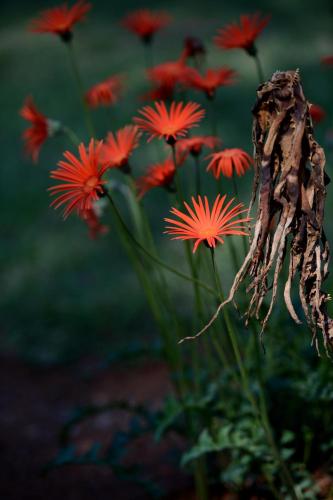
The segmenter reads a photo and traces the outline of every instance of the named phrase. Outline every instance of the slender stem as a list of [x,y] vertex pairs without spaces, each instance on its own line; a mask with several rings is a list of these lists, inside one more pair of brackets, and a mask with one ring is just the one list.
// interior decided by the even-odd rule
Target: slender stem
[[150,43],[144,43],[144,50],[145,66],[147,70],[153,67],[153,46],[152,42],[148,42]]
[[264,74],[261,61],[258,55],[258,53],[257,53],[253,56],[255,61],[259,84],[263,83],[265,80]]
[[197,196],[201,194],[201,184],[200,167],[200,163],[199,156],[197,155],[194,156],[195,170],[195,178],[196,190],[196,194]]
[[89,108],[85,99],[84,92],[84,88],[82,80],[75,55],[72,41],[70,41],[65,43],[67,48],[70,62],[73,74],[78,90],[85,119],[87,130],[91,137],[95,137],[95,132],[91,117]]
[[211,130],[212,136],[217,136],[218,134],[218,129],[216,113],[215,100],[215,98],[210,97],[208,99],[210,107],[210,114],[211,126]]
[[126,225],[121,216],[117,208],[114,203],[112,198],[106,190],[104,192],[110,202],[112,208],[115,214],[123,229],[129,238],[139,250],[153,261],[162,267],[166,269],[179,277],[191,282],[196,281],[197,285],[204,289],[211,294],[216,295],[215,291],[200,280],[195,280],[189,276],[175,269],[161,260],[157,257],[153,255],[140,244],[136,239]]
[[61,131],[66,135],[69,140],[74,146],[78,146],[81,142],[81,141],[74,131],[68,127],[66,126],[62,126]]
[[[235,173],[233,170],[232,179],[233,186],[234,192],[234,194],[238,201],[239,201],[239,196],[237,183]],[[248,251],[246,238],[243,237],[242,240],[243,244],[244,254],[246,256]],[[239,267],[238,268],[239,270]]]

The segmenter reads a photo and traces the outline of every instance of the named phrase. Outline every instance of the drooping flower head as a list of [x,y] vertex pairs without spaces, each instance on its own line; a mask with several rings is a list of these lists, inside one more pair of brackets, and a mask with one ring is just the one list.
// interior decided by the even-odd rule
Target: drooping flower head
[[122,22],[123,26],[141,38],[144,43],[151,43],[152,40],[155,33],[169,24],[171,20],[171,18],[167,13],[159,11],[154,12],[150,10],[146,9],[140,9],[130,13],[124,18]]
[[56,170],[51,171],[50,177],[63,182],[48,189],[52,195],[58,195],[56,199],[50,204],[56,208],[66,204],[64,211],[64,218],[67,218],[70,213],[76,210],[79,215],[84,211],[92,209],[94,201],[97,201],[104,192],[103,185],[107,182],[101,178],[109,167],[101,163],[100,158],[100,154],[103,143],[102,141],[96,142],[92,138],[87,149],[83,143],[79,145],[78,150],[79,156],[77,157],[69,151],[64,152],[65,160],[60,161]]
[[119,129],[114,135],[112,132],[108,133],[107,137],[101,149],[100,159],[103,164],[107,165],[111,168],[121,168],[126,174],[130,171],[128,163],[129,159],[132,154],[134,149],[138,147],[139,143],[140,132],[138,127],[134,125],[128,125],[121,129]]
[[172,145],[176,142],[178,138],[185,136],[190,128],[197,126],[204,116],[205,112],[198,103],[190,102],[185,104],[182,102],[172,102],[169,110],[163,101],[154,103],[154,107],[150,106],[146,106],[139,112],[142,117],[135,117],[134,121],[141,129],[149,134],[148,142],[156,137],[165,139],[167,143]]
[[201,154],[204,147],[210,149],[214,149],[221,144],[222,141],[217,137],[213,136],[195,136],[181,139],[177,142],[176,148],[177,156],[177,165],[178,165],[185,161],[189,155],[197,157]]
[[192,202],[193,208],[184,202],[187,214],[175,208],[171,208],[171,213],[180,219],[178,220],[167,218],[163,219],[169,224],[164,232],[175,236],[171,239],[191,240],[195,240],[193,254],[197,249],[199,244],[203,243],[210,248],[214,248],[218,242],[224,244],[223,236],[230,235],[248,235],[243,223],[250,222],[250,217],[240,218],[237,217],[248,210],[243,209],[244,204],[240,203],[232,207],[233,198],[225,204],[226,199],[226,195],[222,196],[218,195],[211,209],[207,198],[202,199],[200,195],[197,200],[192,196]]
[[80,213],[80,216],[84,221],[87,225],[89,233],[90,238],[95,240],[99,236],[108,233],[109,227],[101,223],[100,218],[99,220],[98,214],[94,206],[90,209],[85,210]]
[[217,179],[222,175],[226,177],[231,178],[235,172],[237,176],[242,176],[249,169],[251,164],[253,164],[253,159],[244,151],[240,149],[236,148],[226,149],[222,151],[209,155],[210,162],[207,168],[207,172],[211,170],[216,179]]
[[260,34],[267,25],[270,19],[270,16],[262,17],[259,13],[251,15],[241,15],[239,24],[234,23],[230,24],[219,30],[217,35],[214,40],[216,45],[221,48],[226,49],[241,48],[247,51],[250,55],[254,56],[256,53],[255,41]]
[[138,193],[139,198],[142,198],[147,192],[153,188],[158,187],[163,187],[169,190],[173,190],[173,186],[172,186],[176,170],[174,163],[171,157],[168,157],[164,162],[155,164],[148,168],[146,174],[139,178],[136,182]]
[[324,110],[321,106],[313,104],[311,104],[309,109],[310,115],[314,123],[317,124],[321,122],[325,118],[326,114]]
[[20,111],[20,115],[32,125],[23,132],[23,137],[27,154],[30,155],[34,162],[38,161],[39,154],[41,147],[48,137],[54,134],[60,125],[59,123],[49,119],[37,109],[31,96],[29,95]]
[[62,5],[42,11],[39,18],[34,20],[31,25],[31,31],[38,33],[50,33],[58,35],[66,42],[70,40],[72,36],[72,27],[78,22],[84,19],[88,11],[91,9],[91,5],[84,0],[79,0],[69,8],[66,4]]
[[219,69],[208,69],[204,75],[201,75],[197,70],[193,69],[187,72],[186,79],[186,84],[190,87],[200,91],[205,92],[208,98],[213,98],[217,89],[222,86],[233,85],[236,72],[230,68],[226,67],[223,67]]
[[198,57],[202,57],[206,54],[206,50],[202,40],[197,37],[190,36],[185,38],[184,43],[184,53],[186,58],[192,58],[196,59]]
[[123,85],[122,78],[118,75],[114,75],[101,82],[96,84],[89,89],[85,95],[86,101],[90,107],[96,107],[101,105],[106,106],[116,103],[118,101]]
[[333,55],[327,55],[329,56],[325,56],[321,57],[320,62],[321,60],[321,64],[328,66],[333,66]]

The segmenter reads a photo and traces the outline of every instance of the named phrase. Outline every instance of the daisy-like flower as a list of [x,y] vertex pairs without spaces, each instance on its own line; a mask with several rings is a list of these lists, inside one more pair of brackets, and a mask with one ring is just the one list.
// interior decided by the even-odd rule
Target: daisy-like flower
[[222,141],[218,137],[212,136],[194,136],[188,138],[180,139],[177,143],[176,149],[177,155],[177,165],[185,161],[189,155],[196,157],[200,156],[204,147],[209,149],[213,149],[220,145]]
[[208,69],[204,75],[201,75],[197,70],[193,69],[187,72],[186,79],[186,83],[188,86],[197,90],[205,92],[208,98],[212,99],[215,95],[217,88],[233,84],[236,73],[235,71],[227,67],[225,67],[218,69]]
[[27,128],[23,133],[23,138],[25,142],[25,148],[28,155],[30,155],[34,162],[38,161],[39,154],[41,147],[48,137],[54,134],[59,129],[60,125],[58,122],[49,119],[37,109],[31,96],[26,99],[26,100],[20,111],[20,115],[26,120],[31,123],[31,127]]
[[147,139],[149,143],[155,137],[166,139],[167,144],[174,145],[179,137],[184,137],[190,128],[197,126],[204,116],[205,112],[198,103],[189,102],[185,104],[182,102],[172,102],[169,111],[163,101],[154,103],[155,107],[150,106],[146,106],[138,112],[143,116],[134,118],[135,123],[144,131],[145,131],[151,136]]
[[99,236],[105,234],[109,231],[109,227],[101,223],[95,208],[85,210],[79,215],[84,221],[87,225],[89,233],[90,238],[95,240]]
[[100,141],[95,143],[95,139],[91,139],[87,150],[82,142],[78,148],[79,158],[68,151],[64,152],[65,161],[60,161],[56,170],[51,171],[50,177],[63,182],[48,189],[52,195],[60,195],[51,203],[56,209],[65,204],[64,215],[66,219],[75,209],[79,215],[83,212],[93,208],[93,203],[99,199],[104,192],[103,185],[107,182],[101,179],[108,168],[108,165],[102,165],[100,159],[100,154],[103,143]]
[[169,224],[164,232],[175,236],[171,239],[192,240],[196,240],[193,249],[194,254],[198,247],[202,243],[211,248],[215,248],[217,243],[224,243],[223,236],[230,235],[239,235],[248,236],[244,223],[249,222],[251,218],[238,218],[240,214],[248,211],[242,207],[244,206],[241,202],[232,208],[233,198],[225,204],[226,199],[226,195],[222,196],[218,195],[211,210],[207,197],[203,199],[199,195],[197,202],[193,196],[192,199],[193,209],[185,202],[184,203],[187,213],[185,213],[175,208],[171,208],[171,213],[181,220],[177,220],[168,218],[163,219]]
[[327,56],[323,56],[320,60],[321,64],[329,66],[333,66],[333,55],[329,55]]
[[58,35],[66,42],[70,41],[72,34],[72,29],[75,24],[80,21],[83,20],[87,13],[91,9],[91,5],[84,0],[80,0],[71,7],[68,7],[66,4],[51,8],[41,12],[40,17],[31,22],[31,31],[38,33],[49,33]]
[[311,117],[314,123],[317,124],[321,122],[325,118],[326,114],[324,110],[321,106],[313,104],[311,104],[309,110]]
[[122,87],[122,79],[119,75],[115,75],[110,77],[102,82],[96,84],[89,89],[85,95],[86,101],[90,107],[96,107],[102,105],[107,106],[115,103],[118,101]]
[[167,13],[159,11],[154,12],[150,10],[146,9],[140,9],[130,13],[123,19],[122,24],[125,27],[130,31],[139,36],[144,43],[151,43],[152,40],[155,33],[169,24],[171,20],[171,18]]
[[130,169],[128,164],[129,158],[132,154],[134,149],[138,147],[140,134],[138,126],[133,125],[129,125],[119,130],[114,134],[112,132],[108,133],[106,140],[101,149],[100,159],[103,164],[107,165],[111,168],[117,168],[122,169],[125,173],[129,173]]
[[260,34],[267,25],[270,19],[270,16],[262,17],[259,13],[251,15],[244,15],[240,17],[240,23],[238,24],[234,23],[230,24],[219,30],[217,35],[214,40],[216,45],[221,48],[226,49],[241,48],[247,51],[250,55],[254,56],[256,53],[255,41]]
[[136,182],[137,187],[138,191],[138,197],[141,198],[151,189],[157,187],[163,187],[171,191],[173,190],[173,182],[176,171],[175,166],[171,157],[168,157],[164,162],[155,164],[148,168],[146,174],[139,178]]
[[153,67],[148,70],[148,76],[151,81],[156,85],[160,87],[166,87],[174,90],[177,85],[185,84],[190,69],[185,63],[185,59],[183,54],[179,60],[173,61],[168,61],[160,64]]
[[226,149],[220,152],[214,153],[206,157],[211,160],[207,168],[207,172],[211,170],[217,180],[222,174],[226,177],[231,178],[235,172],[237,176],[242,176],[249,169],[251,164],[253,164],[253,159],[244,151],[240,149],[236,148]]

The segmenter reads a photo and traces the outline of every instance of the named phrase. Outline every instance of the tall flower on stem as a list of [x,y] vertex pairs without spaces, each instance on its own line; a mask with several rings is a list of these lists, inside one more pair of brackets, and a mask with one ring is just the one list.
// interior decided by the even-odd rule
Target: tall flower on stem
[[264,77],[260,60],[258,56],[257,48],[255,44],[256,40],[268,23],[270,19],[270,16],[263,17],[258,13],[251,15],[241,15],[239,24],[233,23],[221,28],[214,40],[216,45],[220,48],[225,49],[230,49],[239,48],[245,50],[249,55],[255,59],[259,80],[261,84],[264,80]]
[[169,145],[174,145],[179,138],[185,136],[188,132],[190,128],[197,126],[204,116],[205,112],[198,103],[190,102],[185,104],[182,102],[172,102],[168,110],[165,102],[154,102],[154,107],[150,106],[146,106],[139,111],[140,117],[135,117],[134,122],[138,125],[141,130],[149,134],[148,142],[155,138],[164,138]]
[[122,78],[118,75],[114,75],[94,85],[86,92],[85,97],[86,101],[90,107],[96,107],[101,105],[106,106],[114,104],[118,101],[122,88]]
[[173,183],[176,171],[176,169],[172,158],[168,157],[164,162],[155,164],[149,167],[145,175],[136,180],[136,184],[138,191],[138,195],[140,199],[150,190],[156,187],[163,187],[169,191],[173,191]]
[[60,36],[63,41],[68,42],[72,37],[72,27],[78,22],[84,19],[87,13],[91,9],[91,5],[83,0],[78,0],[72,7],[68,7],[66,4],[58,6],[42,11],[39,17],[32,21],[31,26],[31,31],[38,33],[51,33]]
[[222,196],[218,195],[211,209],[207,197],[203,199],[199,195],[197,200],[192,196],[192,202],[193,208],[184,202],[187,214],[175,208],[171,208],[171,213],[181,220],[165,218],[164,220],[169,224],[166,228],[166,233],[175,236],[171,239],[191,240],[195,240],[193,251],[194,254],[201,243],[211,248],[215,248],[218,243],[224,244],[223,237],[229,235],[248,235],[244,223],[249,222],[249,217],[239,218],[237,217],[248,210],[243,209],[244,204],[240,203],[232,207],[233,198],[226,203],[226,195]]
[[101,149],[100,158],[101,162],[111,168],[119,168],[125,173],[130,173],[129,159],[133,152],[139,145],[140,132],[138,127],[134,125],[128,125],[121,129],[120,129],[115,133],[109,132],[105,141]]
[[60,123],[49,119],[37,109],[32,97],[29,95],[20,111],[20,115],[32,125],[23,132],[23,137],[25,144],[25,149],[28,155],[30,155],[33,161],[37,163],[41,147],[48,137],[52,136],[61,129]]
[[129,13],[122,21],[123,26],[136,35],[139,36],[143,43],[147,44],[151,43],[156,32],[168,25],[171,21],[171,17],[167,13],[160,11],[154,12],[148,9],[140,9]]
[[204,92],[209,99],[213,99],[215,95],[217,89],[222,86],[232,85],[234,83],[235,79],[236,72],[230,68],[226,67],[224,67],[217,69],[208,69],[202,76],[196,69],[191,69],[191,71],[188,71],[185,77],[187,86],[194,89]]
[[50,178],[62,181],[60,184],[49,188],[51,195],[58,195],[56,199],[50,204],[57,209],[61,206],[66,205],[64,212],[64,218],[67,218],[75,209],[79,215],[83,212],[93,208],[93,203],[97,201],[104,193],[103,187],[106,182],[102,178],[109,166],[101,164],[100,158],[100,154],[103,143],[102,141],[96,142],[92,138],[87,149],[83,143],[79,145],[78,150],[79,156],[77,157],[67,150],[64,153],[65,160],[60,161],[56,170],[51,171]]
[[174,61],[167,61],[148,69],[148,77],[154,84],[158,88],[169,89],[169,93],[173,93],[176,88],[180,86],[185,85],[190,68],[185,64],[185,59],[183,54],[180,58]]

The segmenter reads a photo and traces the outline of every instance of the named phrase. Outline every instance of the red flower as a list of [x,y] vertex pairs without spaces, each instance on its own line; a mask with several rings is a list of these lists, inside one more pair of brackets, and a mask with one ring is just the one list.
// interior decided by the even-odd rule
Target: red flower
[[155,164],[148,168],[147,173],[143,176],[139,178],[136,182],[138,193],[139,198],[141,198],[151,189],[157,187],[163,187],[171,190],[172,185],[176,171],[175,166],[171,157],[168,157],[163,163],[159,163]]
[[138,127],[133,125],[128,125],[121,129],[119,129],[114,135],[112,132],[108,133],[107,138],[101,149],[100,159],[102,163],[112,168],[128,169],[128,161],[134,149],[138,147],[140,134]]
[[241,48],[246,50],[251,55],[256,55],[256,50],[254,44],[255,40],[267,25],[270,19],[270,16],[268,16],[261,18],[259,13],[252,15],[245,15],[241,16],[239,25],[234,23],[230,24],[219,30],[218,34],[215,38],[215,42],[218,47],[225,49]]
[[157,85],[159,86],[155,86],[141,96],[142,100],[146,101],[167,100],[171,100],[173,97],[174,92],[174,88],[166,85]]
[[218,195],[211,210],[206,195],[203,200],[200,195],[197,202],[192,196],[193,210],[185,201],[184,204],[188,213],[186,214],[175,208],[171,208],[171,213],[179,218],[180,220],[165,218],[164,220],[171,225],[166,227],[166,234],[176,235],[173,239],[178,239],[187,240],[191,239],[196,240],[193,249],[193,253],[196,251],[200,243],[204,243],[211,248],[215,248],[217,242],[224,244],[223,235],[248,235],[243,224],[250,221],[250,218],[235,219],[241,214],[248,210],[242,210],[244,205],[240,203],[231,208],[234,198],[233,198],[224,206],[226,195],[222,196]]
[[20,111],[20,115],[27,121],[31,122],[31,126],[23,132],[23,138],[25,142],[25,147],[26,151],[32,158],[34,162],[37,162],[41,146],[49,136],[49,120],[41,113],[37,109],[33,101],[32,97],[28,97]]
[[130,13],[124,18],[122,22],[123,26],[136,35],[137,35],[146,43],[150,43],[155,33],[169,24],[171,19],[169,15],[164,12],[153,12],[147,9],[140,9]]
[[333,55],[329,55],[327,56],[323,56],[320,61],[321,61],[322,64],[329,66],[333,66]]
[[142,130],[148,132],[150,136],[148,142],[156,137],[165,139],[168,144],[174,144],[179,137],[185,136],[189,129],[195,126],[198,126],[198,122],[204,117],[205,112],[198,104],[191,102],[185,104],[181,102],[172,102],[169,111],[163,101],[159,102],[155,102],[155,109],[150,106],[146,106],[138,112],[144,117],[135,117],[134,120]]
[[177,149],[177,165],[185,161],[189,154],[195,157],[200,155],[203,147],[213,149],[219,145],[223,142],[217,137],[211,136],[193,136],[193,137],[181,139],[177,142],[176,151]]
[[58,169],[51,171],[50,177],[64,182],[48,189],[52,195],[60,195],[51,203],[56,209],[65,204],[67,205],[64,211],[64,218],[67,218],[70,213],[75,210],[80,214],[85,211],[93,208],[93,202],[98,200],[103,193],[103,186],[106,182],[101,178],[109,166],[101,165],[100,158],[100,154],[103,143],[100,141],[96,143],[92,138],[87,151],[85,146],[82,142],[78,147],[79,159],[67,150],[64,154],[66,161],[60,161],[58,164]]
[[310,105],[309,111],[312,119],[315,124],[319,123],[325,118],[326,114],[323,108],[317,105],[311,104]]
[[227,67],[217,69],[208,69],[204,75],[201,75],[197,70],[193,69],[187,72],[186,78],[186,82],[188,86],[193,88],[197,90],[205,92],[209,98],[213,98],[218,87],[223,86],[230,85],[234,83],[234,78],[237,72]]
[[45,10],[46,11],[41,12],[40,17],[36,19],[32,22],[31,29],[33,32],[40,33],[52,33],[61,36],[64,41],[70,41],[72,28],[77,22],[82,20],[91,8],[91,4],[85,2],[85,0],[80,0],[73,5],[70,9],[66,4]]
[[84,220],[88,227],[89,232],[89,236],[91,239],[95,239],[99,236],[105,234],[109,231],[109,227],[105,225],[101,224],[95,209],[93,206],[93,208],[85,210],[80,214],[81,218]]
[[107,105],[114,104],[119,98],[120,92],[122,88],[122,80],[120,76],[116,75],[109,78],[91,87],[85,96],[86,101],[90,107],[96,107],[100,105],[109,106]]
[[186,66],[183,56],[179,60],[173,61],[169,61],[160,64],[148,70],[148,76],[157,86],[162,87],[169,88],[173,90],[178,85],[184,84],[186,82],[188,73],[190,68]]
[[244,151],[240,149],[234,148],[232,149],[226,149],[220,152],[211,154],[207,157],[212,159],[211,160],[207,168],[207,171],[212,170],[214,176],[217,180],[221,174],[225,176],[231,178],[235,170],[237,176],[242,176],[249,169],[251,164],[253,164],[253,159]]

